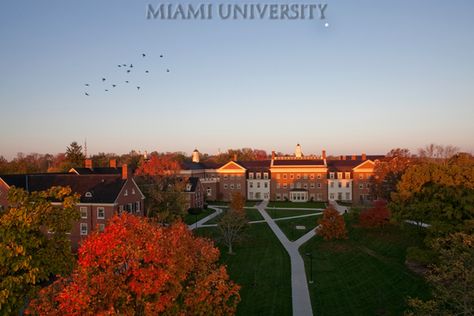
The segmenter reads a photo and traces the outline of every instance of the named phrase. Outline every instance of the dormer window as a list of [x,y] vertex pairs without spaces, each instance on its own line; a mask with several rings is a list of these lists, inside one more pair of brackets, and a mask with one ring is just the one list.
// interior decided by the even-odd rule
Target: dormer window
[[133,196],[134,194],[135,196],[135,190],[132,188],[131,192]]
[[187,184],[186,187],[186,191],[191,191],[192,185],[191,184]]
[[330,179],[334,179],[335,174],[333,173],[335,172],[330,172]]
[[128,190],[125,190],[124,195],[124,196],[128,196]]
[[86,198],[92,198],[92,193],[90,192],[86,192],[85,195]]
[[251,172],[249,174],[249,179],[254,179],[254,174],[255,173]]

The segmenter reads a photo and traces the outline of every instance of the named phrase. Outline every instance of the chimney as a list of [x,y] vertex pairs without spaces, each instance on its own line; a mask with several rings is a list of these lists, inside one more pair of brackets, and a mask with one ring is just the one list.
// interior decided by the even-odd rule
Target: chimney
[[122,167],[122,179],[124,179],[124,180],[128,179],[128,168],[127,164],[123,164]]
[[192,154],[192,162],[195,163],[199,163],[200,161],[199,153],[197,149],[195,149]]
[[91,169],[93,168],[92,165],[92,160],[90,159],[85,159],[85,168]]
[[117,166],[116,159],[110,159],[109,163],[109,167],[112,168],[117,168]]
[[342,160],[346,160],[346,155],[343,155],[342,158]]
[[323,160],[326,159],[326,150],[322,150],[322,158]]
[[363,161],[367,160],[366,154],[364,153],[362,153],[362,159]]
[[352,155],[351,159],[354,160],[356,160],[356,155]]
[[233,161],[237,161],[237,154],[235,153],[233,157]]
[[271,159],[274,160],[276,155],[274,150],[273,152],[272,150],[272,154]]

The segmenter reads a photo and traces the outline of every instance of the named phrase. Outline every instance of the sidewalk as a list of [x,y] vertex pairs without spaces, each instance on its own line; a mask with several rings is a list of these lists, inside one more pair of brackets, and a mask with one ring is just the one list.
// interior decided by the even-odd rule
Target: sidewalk
[[215,211],[215,212],[203,218],[197,222],[192,224],[188,225],[188,229],[191,230],[202,227],[209,227],[203,224],[210,220],[222,213],[222,209],[221,209],[217,207],[213,206],[208,208],[216,210]]
[[312,237],[314,236],[314,230],[312,230],[294,242],[289,241],[285,234],[281,230],[272,218],[268,214],[265,209],[268,202],[263,202],[257,206],[257,208],[269,226],[280,241],[290,256],[291,264],[292,303],[293,313],[294,316],[300,316],[313,315],[305,269],[304,262],[298,250],[301,245]]

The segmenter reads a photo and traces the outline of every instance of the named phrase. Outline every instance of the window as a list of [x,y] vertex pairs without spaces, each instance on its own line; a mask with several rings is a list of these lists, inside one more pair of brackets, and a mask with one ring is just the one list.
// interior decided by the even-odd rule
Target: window
[[280,194],[276,194],[276,200],[280,200],[281,199],[281,195]]
[[346,188],[350,188],[350,182],[346,182]]
[[128,196],[128,190],[125,190],[124,196]]
[[140,201],[138,201],[135,203],[136,207],[136,212],[139,213],[141,211],[140,206]]
[[286,189],[287,189],[287,184],[285,184],[287,183],[283,184],[283,188]]
[[346,194],[346,200],[350,200],[351,198],[350,197],[350,193],[348,192],[346,192],[345,196]]
[[233,190],[234,188],[234,184],[230,184],[230,189]]
[[105,219],[105,209],[102,207],[98,207],[97,210],[97,219]]
[[257,182],[257,188],[260,188],[260,182]]
[[321,174],[318,174],[317,177],[317,179],[321,179]]
[[299,174],[298,173],[296,177],[298,180],[301,179],[301,175]]
[[333,200],[334,200],[334,193],[330,193],[330,199]]
[[277,183],[276,186],[277,189],[280,189],[280,183]]
[[359,179],[362,180],[363,179],[363,175],[361,174],[359,174]]
[[338,172],[337,174],[337,178],[340,179],[342,179],[343,175],[343,173],[342,172]]
[[212,190],[209,186],[207,189],[207,196],[211,196],[212,194]]
[[333,188],[334,188],[334,182],[330,182],[330,187]]
[[87,207],[80,207],[80,214],[82,219],[87,219]]
[[304,180],[308,179],[308,175],[306,174],[304,174],[303,177],[303,179],[306,179]]
[[254,179],[254,173],[250,172],[249,175],[249,179]]
[[133,196],[134,194],[135,196],[135,190],[132,188],[131,192]]
[[223,179],[226,180],[228,179],[228,176],[226,175],[224,175]]
[[249,188],[253,188],[253,182],[249,182]]
[[268,182],[264,182],[264,188],[268,188]]
[[290,179],[294,179],[294,174],[290,174]]
[[90,192],[86,192],[85,195],[86,198],[91,198],[92,197],[92,193]]
[[342,193],[340,192],[338,192],[338,199],[339,201],[342,200]]
[[318,183],[317,186],[318,189],[322,188],[321,187],[321,183]]
[[352,178],[351,177],[351,173],[350,172],[346,172],[345,174],[345,178],[348,179]]
[[311,181],[312,180],[315,178],[314,174],[311,174],[310,177]]
[[367,183],[366,186],[367,189],[371,188],[370,187],[370,183]]
[[249,192],[249,199],[252,200],[253,199],[253,195],[254,193],[253,192]]
[[304,189],[308,189],[308,184],[307,183],[303,183],[305,184],[303,185]]
[[363,189],[363,184],[359,184],[359,189]]
[[124,206],[123,205],[119,205],[119,214],[121,214],[124,210]]
[[283,174],[283,179],[287,179],[287,174]]
[[224,189],[228,189],[228,185],[226,184],[224,184]]
[[340,182],[338,182],[338,187],[341,188],[342,188],[342,183]]
[[80,235],[87,235],[88,233],[88,224],[86,223],[80,223]]
[[128,212],[132,212],[133,210],[133,204],[132,203],[128,203],[127,208]]
[[334,172],[330,172],[330,179],[334,179],[335,175]]
[[99,232],[104,232],[105,228],[105,224],[99,224],[98,227]]
[[315,188],[315,184],[313,183],[311,183],[310,186],[311,189],[314,189]]
[[236,187],[237,189],[241,189],[241,184],[239,183],[235,185],[237,186]]
[[268,179],[269,177],[269,175],[266,171],[264,174],[264,179]]
[[261,173],[259,172],[257,173],[256,174],[256,179],[261,179]]
[[294,189],[294,183],[291,183],[290,185],[290,189]]

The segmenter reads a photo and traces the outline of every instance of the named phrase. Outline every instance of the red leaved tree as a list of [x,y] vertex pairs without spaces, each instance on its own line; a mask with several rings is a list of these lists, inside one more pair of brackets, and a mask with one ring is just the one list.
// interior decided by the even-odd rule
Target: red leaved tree
[[388,223],[391,215],[390,211],[387,207],[387,202],[380,200],[374,202],[374,207],[361,212],[359,219],[359,222],[361,226],[369,228],[376,227],[383,227],[387,223]]
[[330,205],[323,211],[323,216],[318,222],[319,225],[316,230],[317,235],[322,236],[325,240],[340,239],[347,239],[347,233],[343,216],[332,206]]
[[136,176],[166,176],[173,175],[177,174],[180,170],[180,164],[178,160],[175,155],[169,154],[161,154],[163,155],[155,154],[151,154],[149,159],[141,163],[135,172]]
[[112,219],[105,232],[92,235],[85,241],[79,251],[78,264],[70,278],[62,278],[41,291],[39,297],[30,304],[28,312],[32,314],[47,315],[109,315],[113,314],[128,315],[233,315],[240,300],[239,286],[230,281],[225,267],[217,264],[220,253],[209,240],[193,236],[184,224],[178,223],[168,227],[158,226],[145,219],[123,214]]

